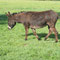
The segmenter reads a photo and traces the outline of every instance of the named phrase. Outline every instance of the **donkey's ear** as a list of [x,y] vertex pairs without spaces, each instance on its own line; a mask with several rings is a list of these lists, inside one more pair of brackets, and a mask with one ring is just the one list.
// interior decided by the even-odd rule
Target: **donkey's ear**
[[10,12],[7,13],[10,15]]
[[11,15],[9,11],[7,14],[6,12],[6,16],[10,16]]

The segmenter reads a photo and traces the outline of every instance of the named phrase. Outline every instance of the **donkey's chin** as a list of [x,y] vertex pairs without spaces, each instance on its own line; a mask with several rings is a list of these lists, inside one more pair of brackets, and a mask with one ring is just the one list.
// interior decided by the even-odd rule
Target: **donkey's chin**
[[12,29],[9,25],[8,28],[10,31]]

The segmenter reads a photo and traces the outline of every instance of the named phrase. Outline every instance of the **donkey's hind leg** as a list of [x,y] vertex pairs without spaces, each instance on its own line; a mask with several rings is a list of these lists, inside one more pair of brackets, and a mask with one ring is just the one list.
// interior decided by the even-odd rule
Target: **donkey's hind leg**
[[36,29],[32,29],[33,32],[37,39],[40,40],[38,37],[38,35],[36,33]]
[[49,32],[45,38],[44,40],[45,40],[50,36],[52,32],[50,27],[48,25]]
[[57,43],[58,41],[58,33],[55,27],[51,28],[55,35],[56,41]]

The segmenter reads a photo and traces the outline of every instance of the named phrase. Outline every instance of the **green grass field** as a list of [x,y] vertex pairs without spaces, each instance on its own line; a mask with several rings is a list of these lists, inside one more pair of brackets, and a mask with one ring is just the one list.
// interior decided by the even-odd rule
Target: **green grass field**
[[0,0],[0,60],[60,60],[60,19],[58,19],[56,26],[58,33],[59,31],[58,38],[59,42],[57,43],[55,43],[55,38],[53,32],[51,35],[46,41],[44,41],[44,37],[47,35],[48,31],[48,30],[47,26],[43,28],[37,29],[37,33],[38,35],[41,39],[42,40],[38,41],[33,34],[31,29],[29,29],[28,39],[27,41],[23,40],[25,39],[25,33],[24,26],[22,24],[18,24],[17,22],[16,26],[11,30],[8,30],[7,25],[8,27],[8,20],[6,15],[4,14],[7,13],[9,11],[12,13],[16,12],[27,11],[42,11],[49,10],[51,9],[55,11],[60,15],[60,1],[27,1],[23,0],[25,1],[21,0],[23,1],[19,0],[9,0],[11,1],[5,0]]

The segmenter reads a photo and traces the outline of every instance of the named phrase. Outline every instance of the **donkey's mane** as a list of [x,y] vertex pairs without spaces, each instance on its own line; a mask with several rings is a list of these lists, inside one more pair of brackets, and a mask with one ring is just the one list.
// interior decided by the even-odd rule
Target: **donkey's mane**
[[22,11],[20,12],[11,14],[13,15],[21,13],[24,13],[26,11]]
[[14,15],[18,13],[16,13],[11,14]]

